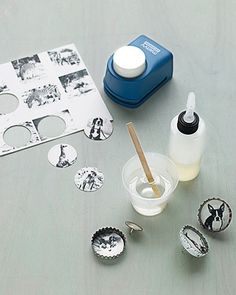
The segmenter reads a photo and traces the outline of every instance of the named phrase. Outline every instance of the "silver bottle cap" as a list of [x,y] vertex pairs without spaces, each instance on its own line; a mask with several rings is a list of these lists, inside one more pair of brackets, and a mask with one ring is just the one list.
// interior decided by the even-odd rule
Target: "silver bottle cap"
[[185,250],[190,254],[195,257],[202,257],[206,255],[209,251],[209,247],[208,243],[206,239],[201,232],[200,233],[197,229],[190,225],[185,225],[180,231],[179,236],[180,234],[180,241]]
[[200,206],[199,210],[198,211],[198,218],[199,222],[203,227],[209,231],[214,232],[219,232],[225,230],[229,225],[232,219],[232,211],[229,205],[223,200],[222,199],[213,197],[204,201]]
[[96,256],[97,256],[104,259],[114,259],[118,257],[123,253],[125,249],[126,239],[123,233],[118,229],[110,227],[105,227],[107,228],[102,228],[95,232],[95,233],[92,238],[91,245],[92,243],[92,248]]

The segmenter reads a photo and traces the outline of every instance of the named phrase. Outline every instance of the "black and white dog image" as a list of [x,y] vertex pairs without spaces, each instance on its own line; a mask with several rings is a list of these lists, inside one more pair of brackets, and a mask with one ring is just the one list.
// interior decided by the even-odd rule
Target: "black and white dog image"
[[117,236],[115,236],[111,234],[112,235],[100,237],[97,237],[94,244],[97,248],[109,250],[107,251],[111,252],[112,250],[112,248],[116,247],[118,242],[122,239],[121,238]]
[[106,137],[103,131],[103,119],[101,118],[94,118],[92,122],[92,127],[90,131],[89,138],[95,140],[101,140],[106,138]]
[[94,167],[84,167],[77,172],[74,179],[76,185],[80,190],[88,192],[92,192],[97,190],[98,189],[103,185],[104,177],[102,172],[98,170]]
[[58,163],[57,162],[56,167],[62,168],[69,167],[71,164],[67,158],[66,156],[65,149],[68,146],[66,145],[61,144],[60,147],[60,153]]
[[95,171],[91,171],[87,176],[85,180],[83,182],[83,187],[82,185],[83,192],[86,188],[89,189],[91,191],[92,191],[95,184],[95,178],[97,175]]
[[31,108],[44,105],[50,103],[52,103],[61,99],[61,96],[58,90],[56,85],[55,85],[47,84],[49,85],[45,85],[42,87],[34,88],[31,90],[27,91],[25,95],[26,97],[27,98],[23,101],[26,103],[27,103],[28,107]]
[[213,231],[217,231],[221,230],[221,229],[223,225],[223,214],[225,209],[225,205],[223,202],[220,207],[217,209],[213,208],[213,206],[209,204],[208,205],[208,209],[211,215],[205,220],[204,226],[208,229]]

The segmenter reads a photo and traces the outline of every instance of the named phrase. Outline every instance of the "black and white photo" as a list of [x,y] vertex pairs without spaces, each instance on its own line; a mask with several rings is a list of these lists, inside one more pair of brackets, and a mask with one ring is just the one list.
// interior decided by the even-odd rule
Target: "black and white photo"
[[70,145],[62,143],[54,146],[49,150],[48,155],[48,159],[51,164],[55,167],[60,168],[65,168],[69,167],[75,163],[77,159],[77,153],[75,149],[75,148]]
[[44,75],[44,69],[42,64],[40,60],[38,55],[37,54],[35,55],[15,60],[11,62],[16,73],[16,74],[20,81],[24,81],[31,80],[37,78],[41,79],[40,78]]
[[209,247],[208,243],[206,239],[201,232],[200,232],[195,228],[190,225],[186,225],[181,229],[180,234],[180,241],[182,245],[187,252],[193,256],[197,257],[201,257],[205,256],[208,252],[209,251]]
[[69,97],[78,96],[83,95],[81,94],[86,94],[94,90],[94,86],[90,78],[86,69],[83,69],[83,70],[68,74],[59,77],[59,79],[65,91]]
[[4,92],[4,91],[8,91],[9,90],[6,83],[4,81],[0,81],[0,94]]
[[212,198],[205,201],[204,202],[200,207],[198,213],[198,218],[201,225],[206,229],[212,232],[219,232],[225,230],[231,222],[232,214],[231,208],[229,206],[225,201],[219,198]]
[[104,181],[104,177],[103,173],[96,168],[94,167],[87,167],[80,169],[76,174],[74,180],[75,183],[78,188],[83,191],[88,192],[92,192],[97,190],[102,187]]
[[100,140],[104,140],[111,136],[113,129],[113,128],[112,124],[110,120],[106,118],[102,118],[98,117],[97,118],[93,118],[88,120],[87,124],[84,129],[84,132],[86,136],[90,139],[100,141]]
[[27,91],[23,94],[24,101],[27,105],[29,109],[37,107],[51,103],[58,101],[61,99],[61,95],[56,85],[54,85],[49,84],[41,87],[31,89]]
[[118,255],[119,254],[123,251],[124,247],[124,242],[120,235],[114,232],[111,233],[107,232],[109,233],[104,233],[98,236],[94,239],[93,244],[94,251],[101,255],[105,257],[109,257]]
[[96,231],[93,236],[91,241],[93,250],[96,255],[97,256],[101,258],[110,259],[114,259],[118,257],[124,252],[125,248],[125,237],[124,235],[119,229],[111,227],[105,227],[107,228],[102,228]]
[[62,67],[65,66],[70,66],[79,65],[80,63],[80,59],[76,51],[71,48],[65,47],[63,48],[59,48],[54,50],[48,51],[48,56],[49,54],[50,59],[54,64],[54,65]]

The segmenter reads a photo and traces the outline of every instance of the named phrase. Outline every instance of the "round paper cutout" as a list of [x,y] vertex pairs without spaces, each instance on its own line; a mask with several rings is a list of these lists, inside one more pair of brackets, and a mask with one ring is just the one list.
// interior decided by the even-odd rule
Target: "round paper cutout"
[[49,150],[48,155],[48,159],[51,164],[55,167],[60,168],[66,168],[74,164],[77,159],[77,153],[75,149],[75,148],[70,145],[66,144],[59,144],[54,146]]
[[112,133],[113,129],[113,127],[111,121],[106,118],[102,118],[98,117],[97,118],[93,118],[88,120],[86,127],[84,128],[84,132],[85,134],[89,139],[99,141],[104,140],[110,137]]
[[77,187],[81,190],[87,192],[92,192],[97,190],[102,187],[104,181],[104,177],[103,173],[96,168],[94,167],[84,167],[77,172],[75,176],[74,181]]

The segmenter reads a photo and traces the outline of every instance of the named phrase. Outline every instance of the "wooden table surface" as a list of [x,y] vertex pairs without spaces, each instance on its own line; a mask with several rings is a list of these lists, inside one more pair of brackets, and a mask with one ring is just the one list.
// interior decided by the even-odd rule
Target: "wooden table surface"
[[[159,295],[213,294],[218,295],[236,295],[235,273],[236,245],[234,220],[229,228],[223,233],[212,235],[205,233],[210,245],[209,255],[201,259],[195,259],[183,252],[178,240],[179,230],[184,224],[191,224],[200,229],[196,216],[199,205],[203,200],[212,196],[220,196],[231,204],[233,211],[236,204],[235,193],[236,189],[235,172],[236,163],[235,150],[236,139],[234,130],[236,109],[235,57],[236,37],[236,2],[232,0],[225,1],[207,0],[190,1],[160,0],[97,0],[36,1],[24,0],[1,0],[0,17],[0,63],[73,42],[78,48],[108,107],[114,118],[114,133],[109,140],[97,143],[89,140],[81,133],[76,134],[1,158],[0,163],[0,295],[108,295],[112,294]],[[198,113],[204,118],[207,126],[208,139],[200,176],[192,182],[179,184],[172,200],[164,212],[157,217],[144,217],[134,211],[126,198],[121,179],[121,167],[134,153],[125,125],[129,120],[134,122],[145,150],[166,153],[170,120],[184,108],[188,92],[192,90],[196,92]],[[141,107],[135,110],[126,110],[116,105],[104,94],[102,82],[107,59],[114,50],[141,34],[146,34],[174,53],[174,78]],[[116,226],[126,234],[125,220],[132,220],[144,226],[144,232],[133,237],[127,236],[127,252],[114,264],[105,264],[98,261],[91,251],[90,241],[93,233],[99,228],[105,226]],[[83,193],[76,188],[73,181],[76,171],[87,164],[98,167],[105,173],[104,187],[95,193]],[[57,169],[48,164],[47,151],[55,144],[62,142],[71,144],[78,150],[78,162],[66,170]]]

